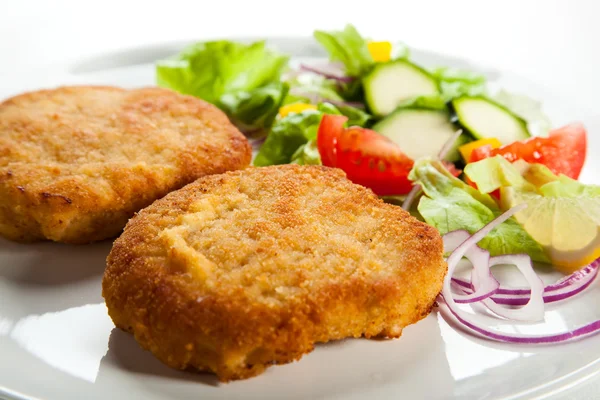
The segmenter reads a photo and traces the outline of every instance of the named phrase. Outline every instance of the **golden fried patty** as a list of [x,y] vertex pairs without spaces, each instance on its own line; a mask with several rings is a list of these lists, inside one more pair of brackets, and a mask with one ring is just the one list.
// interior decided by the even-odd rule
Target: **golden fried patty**
[[133,333],[139,343],[168,365],[182,369],[189,367],[216,373],[222,381],[245,378],[261,373],[269,364],[289,362],[312,350],[315,343],[351,337],[400,336],[404,327],[421,319],[430,312],[446,271],[441,237],[434,228],[418,221],[399,207],[383,203],[370,190],[352,183],[337,169],[287,165],[250,169],[205,177],[165,197],[143,210],[130,221],[121,237],[117,239],[109,256],[103,282],[103,294],[111,317],[119,328]]
[[112,87],[62,87],[54,90],[45,90],[23,94],[0,103],[0,236],[19,241],[51,240],[70,243],[85,243],[116,236],[135,212],[168,193],[202,176],[246,167],[250,162],[251,150],[247,141],[219,109],[201,100],[165,89],[155,88],[128,90]]

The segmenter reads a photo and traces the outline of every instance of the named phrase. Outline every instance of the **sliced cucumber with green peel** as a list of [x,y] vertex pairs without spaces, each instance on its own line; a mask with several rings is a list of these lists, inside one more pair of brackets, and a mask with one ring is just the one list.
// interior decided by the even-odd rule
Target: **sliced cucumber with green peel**
[[[390,139],[400,146],[405,154],[414,160],[423,157],[435,157],[447,141],[453,136],[457,129],[450,121],[450,116],[448,110],[437,110],[418,108],[400,108],[373,126],[374,130]],[[468,135],[462,134],[446,157],[448,161],[460,161],[460,156],[457,147],[471,140]]]
[[496,138],[503,144],[509,144],[515,141],[526,139],[531,136],[527,126],[527,122],[513,113],[505,107],[485,97],[460,97],[452,100],[452,106],[456,114],[459,123],[473,135],[476,139],[491,138]]
[[403,102],[409,99],[422,96],[431,96],[440,94],[438,82],[429,72],[416,65],[404,60],[397,60],[383,63],[378,63],[368,75],[363,78],[363,84],[366,102],[369,108],[373,114],[379,117],[385,116],[391,113]]

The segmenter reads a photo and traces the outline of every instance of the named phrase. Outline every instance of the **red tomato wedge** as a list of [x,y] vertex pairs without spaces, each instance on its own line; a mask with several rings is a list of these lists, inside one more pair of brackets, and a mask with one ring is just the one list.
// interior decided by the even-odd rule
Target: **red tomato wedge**
[[408,179],[408,175],[414,163],[412,159],[405,155],[398,145],[373,130],[357,127],[344,128],[344,124],[347,120],[345,116],[331,115],[324,115],[319,126],[317,141],[317,145],[323,165],[342,169],[350,180],[356,183],[370,188],[378,195],[395,195],[406,194],[411,190],[412,184]]
[[321,120],[318,131],[317,138],[317,145],[323,165],[327,166],[331,166],[335,165],[336,159],[336,147],[338,138],[343,132],[345,128],[344,126],[348,118],[340,115],[331,115],[325,114]]
[[550,132],[549,137],[536,137],[506,145],[493,150],[489,145],[478,148],[472,152],[470,162],[474,162],[489,157],[501,155],[511,162],[521,159],[530,163],[537,163],[545,165],[555,174],[563,174],[574,179],[579,178],[586,157],[587,137],[586,130],[582,124],[574,123]]

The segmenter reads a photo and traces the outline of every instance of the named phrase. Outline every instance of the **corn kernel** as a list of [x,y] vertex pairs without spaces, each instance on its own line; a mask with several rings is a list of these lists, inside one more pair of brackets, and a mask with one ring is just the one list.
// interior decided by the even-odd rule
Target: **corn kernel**
[[293,104],[289,104],[284,106],[280,108],[278,114],[282,117],[284,117],[293,112],[295,113],[299,113],[306,110],[313,109],[311,110],[316,110],[317,108],[315,105],[303,103],[295,103]]
[[383,62],[391,60],[391,54],[392,46],[390,42],[385,41],[381,42],[367,42],[368,49],[372,57],[375,62]]

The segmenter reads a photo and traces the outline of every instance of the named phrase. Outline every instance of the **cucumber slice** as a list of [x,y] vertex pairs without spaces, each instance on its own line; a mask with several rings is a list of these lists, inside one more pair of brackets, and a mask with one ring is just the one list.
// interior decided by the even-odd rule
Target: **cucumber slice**
[[382,63],[378,63],[368,75],[363,78],[363,84],[366,102],[369,108],[374,115],[381,117],[388,115],[396,109],[402,102],[415,97],[438,95],[440,92],[438,84],[435,78],[428,72],[420,67],[405,60],[396,60],[390,62]]
[[516,141],[525,139],[531,136],[528,130],[526,121],[517,116],[505,107],[485,97],[460,97],[452,100],[452,105],[456,113],[459,123],[471,133],[476,139],[491,138],[496,138],[503,144],[508,144]]
[[[376,124],[372,129],[389,138],[401,147],[405,154],[414,160],[423,157],[435,157],[450,137],[458,130],[450,121],[450,113],[446,110],[437,110],[417,108],[400,108]],[[460,161],[460,155],[457,149],[461,145],[471,140],[468,135],[464,134],[459,137],[452,149],[445,158],[449,161]]]

